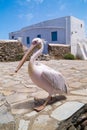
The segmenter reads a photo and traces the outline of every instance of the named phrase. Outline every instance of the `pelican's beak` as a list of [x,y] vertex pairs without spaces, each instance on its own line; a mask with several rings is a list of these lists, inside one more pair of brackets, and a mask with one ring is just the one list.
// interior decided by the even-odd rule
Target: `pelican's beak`
[[35,46],[32,44],[31,44],[30,48],[28,50],[25,54],[17,67],[15,71],[17,74],[18,71],[22,66],[26,60],[30,53],[31,53]]

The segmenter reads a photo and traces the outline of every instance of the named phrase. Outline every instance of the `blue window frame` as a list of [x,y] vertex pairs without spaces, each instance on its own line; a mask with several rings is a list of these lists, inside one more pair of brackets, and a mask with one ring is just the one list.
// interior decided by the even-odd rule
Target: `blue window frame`
[[14,36],[12,34],[12,39],[14,39]]
[[41,38],[41,34],[38,34],[37,37],[40,38]]
[[30,44],[30,37],[27,37],[26,40],[27,40],[27,44]]
[[55,32],[51,32],[51,35],[52,41],[57,41],[57,31],[53,31]]

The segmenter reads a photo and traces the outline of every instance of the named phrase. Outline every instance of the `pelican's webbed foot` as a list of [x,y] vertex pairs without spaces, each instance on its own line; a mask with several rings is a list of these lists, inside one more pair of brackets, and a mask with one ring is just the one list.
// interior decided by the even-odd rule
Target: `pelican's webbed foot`
[[48,96],[48,97],[44,104],[38,107],[35,107],[34,110],[36,110],[38,112],[42,110],[46,107],[47,103],[53,98],[50,96]]
[[42,105],[38,107],[33,108],[35,109],[34,110],[38,112],[44,109],[45,107],[46,106]]

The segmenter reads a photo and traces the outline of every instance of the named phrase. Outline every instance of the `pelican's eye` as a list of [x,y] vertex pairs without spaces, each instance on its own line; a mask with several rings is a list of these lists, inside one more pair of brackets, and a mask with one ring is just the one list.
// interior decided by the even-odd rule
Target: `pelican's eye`
[[37,41],[33,41],[33,45],[36,45],[37,43]]
[[32,40],[32,44],[35,45],[41,44],[41,40],[42,41],[40,38],[36,38]]

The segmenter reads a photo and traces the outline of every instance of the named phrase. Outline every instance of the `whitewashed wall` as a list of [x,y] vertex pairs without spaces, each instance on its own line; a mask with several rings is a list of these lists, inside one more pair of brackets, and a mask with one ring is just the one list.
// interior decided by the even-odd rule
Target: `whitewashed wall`
[[85,31],[84,22],[83,21],[78,19],[74,17],[71,17],[71,53],[75,55],[76,55],[77,51],[77,45],[78,41],[84,39],[85,37]]
[[[58,41],[53,41],[53,43],[67,44],[66,41],[70,41],[65,39],[67,38],[65,37],[69,38],[68,35],[66,36],[66,21],[66,17],[61,17],[63,18],[59,18],[51,20],[50,20],[43,22],[27,27],[24,28],[19,31],[15,32],[9,34],[9,36],[10,40],[13,34],[16,40],[17,37],[22,37],[22,40],[23,44],[27,45],[26,42],[26,37],[29,36],[30,38],[30,42],[33,38],[37,37],[38,34],[41,34],[41,37],[45,39],[47,41],[51,43],[52,42],[51,37],[51,32],[56,31],[57,31],[58,39]],[[67,34],[69,30],[68,28],[69,24],[68,25],[69,21],[68,23],[69,19],[69,17],[67,17]]]
[[[13,32],[9,34],[9,38],[12,39],[13,34],[14,35],[14,39],[18,39],[16,38],[21,37],[22,41],[23,44],[29,47],[30,45],[31,44],[27,45],[26,38],[26,37],[30,37],[30,42],[31,42],[33,38],[37,37],[38,34],[41,34],[41,38],[45,39],[48,43],[53,43],[58,44],[56,43],[62,44],[66,44],[71,45],[71,53],[75,55],[76,55],[77,49],[77,40],[80,40],[85,38],[85,30],[84,23],[83,21],[76,18],[72,16],[65,16],[67,17],[63,17],[55,19],[42,22],[23,28],[20,30],[16,32]],[[51,32],[55,32],[53,31],[57,31],[58,39],[57,41],[52,41],[51,38]]]

